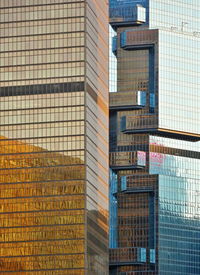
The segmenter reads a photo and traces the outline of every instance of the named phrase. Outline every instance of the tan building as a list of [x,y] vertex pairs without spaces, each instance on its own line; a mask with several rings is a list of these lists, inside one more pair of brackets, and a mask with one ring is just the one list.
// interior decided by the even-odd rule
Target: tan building
[[199,198],[200,190],[200,71],[200,1],[192,0],[188,1],[180,0],[110,0],[110,23],[113,29],[111,78],[115,80],[116,91],[110,94],[110,207],[110,275],[193,275],[200,274],[200,202]]
[[0,0],[0,6],[0,194],[1,203],[0,208],[0,273],[25,274],[68,274],[72,275],[91,274],[108,274],[108,13],[107,0]]

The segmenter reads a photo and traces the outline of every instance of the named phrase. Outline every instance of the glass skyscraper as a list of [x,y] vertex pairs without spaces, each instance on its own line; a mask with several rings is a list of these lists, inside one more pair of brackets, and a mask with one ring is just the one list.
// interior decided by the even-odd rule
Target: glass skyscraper
[[110,94],[110,274],[124,274],[195,275],[200,274],[200,143],[200,41],[200,2],[196,0],[123,0],[110,0],[110,23],[116,34],[112,39],[113,62],[117,62],[117,91]]
[[0,7],[0,196],[0,274],[20,274],[55,275],[108,274],[108,114],[108,5],[107,0],[40,0],[0,0]]

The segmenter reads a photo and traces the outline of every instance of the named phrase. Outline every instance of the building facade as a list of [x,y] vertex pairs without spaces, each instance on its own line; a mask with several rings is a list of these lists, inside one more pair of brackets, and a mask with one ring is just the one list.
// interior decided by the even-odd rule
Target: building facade
[[110,264],[110,274],[132,274],[193,275],[200,274],[200,241],[200,189],[199,185],[200,175],[200,92],[200,1],[170,0],[110,0],[110,23],[115,32],[112,42],[112,49],[117,61],[117,91],[110,94]]
[[0,0],[0,7],[0,164],[0,214],[0,273],[5,274],[78,274],[108,274],[108,4],[106,0],[72,0]]

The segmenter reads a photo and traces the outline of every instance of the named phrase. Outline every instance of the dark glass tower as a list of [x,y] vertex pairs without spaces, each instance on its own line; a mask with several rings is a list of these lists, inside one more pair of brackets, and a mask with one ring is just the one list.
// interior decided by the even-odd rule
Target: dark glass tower
[[200,198],[200,160],[200,114],[199,110],[200,102],[200,2],[195,0],[190,1],[178,0],[169,1],[157,0],[110,0],[110,23],[116,33],[113,39],[112,49],[117,61],[117,91],[110,94],[110,249],[110,274],[128,274],[193,275],[200,274]]
[[106,0],[70,0],[0,0],[0,7],[0,196],[0,274],[70,275],[93,274],[108,274],[108,4]]

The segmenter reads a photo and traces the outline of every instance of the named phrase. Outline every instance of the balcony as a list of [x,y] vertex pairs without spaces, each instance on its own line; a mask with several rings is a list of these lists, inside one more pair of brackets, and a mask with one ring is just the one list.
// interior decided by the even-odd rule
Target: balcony
[[111,169],[116,170],[124,170],[141,169],[145,167],[146,165],[146,152],[140,151],[136,151],[132,152],[111,152],[110,155],[110,165]]
[[140,109],[146,106],[146,92],[142,91],[129,91],[127,92],[122,92],[110,93],[110,110],[118,111],[125,110],[129,110]]
[[130,265],[130,264],[134,265],[138,265],[145,264],[146,262],[146,249],[144,248],[130,247],[121,248],[111,249],[110,250],[109,257],[110,265],[115,265],[113,266],[120,265]]
[[151,115],[147,114],[148,115],[134,115],[124,116],[121,118],[120,127],[121,132],[126,133],[133,133],[155,131],[158,127],[157,117],[155,115]]
[[120,180],[121,192],[128,194],[137,193],[147,193],[152,192],[155,190],[151,187],[147,186],[140,186],[137,184],[135,188],[131,188],[128,186],[127,177],[128,176],[121,176]]
[[155,46],[158,42],[158,30],[151,30],[147,29],[149,30],[127,30],[121,33],[120,36],[120,46],[125,50],[137,49],[144,48],[151,48]]
[[157,188],[158,180],[158,176],[156,175],[123,175],[119,177],[120,187],[120,191],[124,193],[133,193],[154,192]]
[[114,6],[110,6],[109,12],[110,14],[110,24],[111,24],[113,28],[115,28],[119,26],[131,26],[144,24],[146,21],[146,10],[143,6],[139,5],[140,4],[133,6],[135,5],[126,4],[120,5],[116,3],[116,5]]

